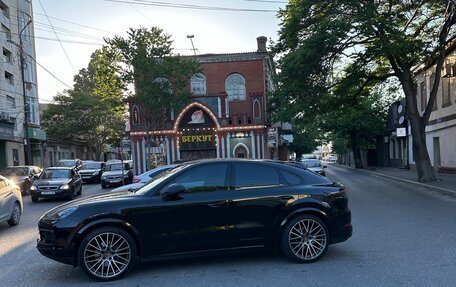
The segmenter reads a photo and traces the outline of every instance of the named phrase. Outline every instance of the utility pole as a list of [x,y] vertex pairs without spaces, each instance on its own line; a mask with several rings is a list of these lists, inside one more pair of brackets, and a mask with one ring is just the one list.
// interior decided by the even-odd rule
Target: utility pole
[[32,19],[29,19],[25,26],[21,30],[19,33],[19,38],[20,60],[20,65],[22,81],[23,100],[24,108],[24,122],[23,126],[24,130],[24,146],[25,164],[30,166],[31,162],[31,150],[29,138],[28,133],[28,124],[29,108],[27,104],[26,90],[25,86],[24,63],[24,56],[23,47],[22,34],[25,29],[32,23]]
[[194,53],[195,56],[196,54],[196,50],[194,46],[193,41],[194,35],[187,35],[187,38],[189,38],[191,42],[192,45],[192,49]]

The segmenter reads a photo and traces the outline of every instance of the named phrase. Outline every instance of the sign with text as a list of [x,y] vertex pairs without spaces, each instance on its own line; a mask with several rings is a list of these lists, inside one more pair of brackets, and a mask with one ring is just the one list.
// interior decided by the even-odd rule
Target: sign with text
[[182,143],[200,142],[204,142],[213,141],[213,135],[185,135],[187,136],[182,136],[181,139]]
[[397,128],[396,131],[396,136],[399,137],[406,137],[406,128],[404,127],[400,128]]

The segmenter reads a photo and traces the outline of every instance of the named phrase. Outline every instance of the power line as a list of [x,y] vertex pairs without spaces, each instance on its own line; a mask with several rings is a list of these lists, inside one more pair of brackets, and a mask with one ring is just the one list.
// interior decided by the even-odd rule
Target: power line
[[189,4],[174,3],[154,1],[138,0],[106,0],[104,1],[111,2],[139,5],[152,6],[172,8],[190,9],[201,10],[229,11],[234,12],[271,12],[276,13],[276,10],[260,9],[237,8],[233,8],[213,6],[205,6]]
[[67,87],[71,89],[72,87],[67,84],[61,80],[46,68],[38,62],[35,58],[30,55],[29,56],[33,61],[47,72],[53,77],[61,83]]
[[[76,22],[63,19],[51,16],[46,16],[49,18],[59,21],[75,25],[82,27],[99,31],[112,34],[116,34],[115,33],[111,31],[105,30],[90,26],[86,25]],[[34,11],[34,14],[45,16],[47,15]]]
[[131,6],[135,11],[141,15],[153,25],[154,25],[153,21],[145,15],[134,6],[135,5],[129,4],[129,6]]
[[65,49],[56,32],[45,10],[41,2],[41,0],[38,0],[42,10],[43,10],[44,13],[58,41],[59,42],[62,49],[63,50],[66,57],[72,68],[74,73],[76,73],[76,68],[75,70],[74,66],[71,61]]

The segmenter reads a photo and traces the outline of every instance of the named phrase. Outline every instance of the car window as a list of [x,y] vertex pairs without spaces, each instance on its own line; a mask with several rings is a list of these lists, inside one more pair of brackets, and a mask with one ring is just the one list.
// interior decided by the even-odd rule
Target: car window
[[226,176],[228,168],[228,164],[208,164],[194,167],[184,172],[173,180],[172,183],[178,183],[183,185],[186,189],[186,193],[204,192],[209,191],[225,190],[229,189],[226,180]]
[[280,172],[286,181],[288,185],[298,185],[302,183],[302,179],[298,176],[290,172],[284,170],[280,170]]
[[277,173],[276,169],[270,166],[265,165],[261,164],[245,163],[235,163],[234,166],[234,185],[236,189],[268,187],[279,186],[280,184],[279,174]]

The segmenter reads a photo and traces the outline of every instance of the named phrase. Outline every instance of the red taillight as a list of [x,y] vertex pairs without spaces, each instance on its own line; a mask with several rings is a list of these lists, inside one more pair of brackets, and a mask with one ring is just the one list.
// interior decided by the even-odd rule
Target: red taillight
[[340,187],[338,191],[330,192],[330,195],[334,197],[346,197],[347,195],[346,190],[345,192],[345,187]]
[[137,183],[141,181],[142,180],[138,178],[134,178],[133,181],[135,183]]

